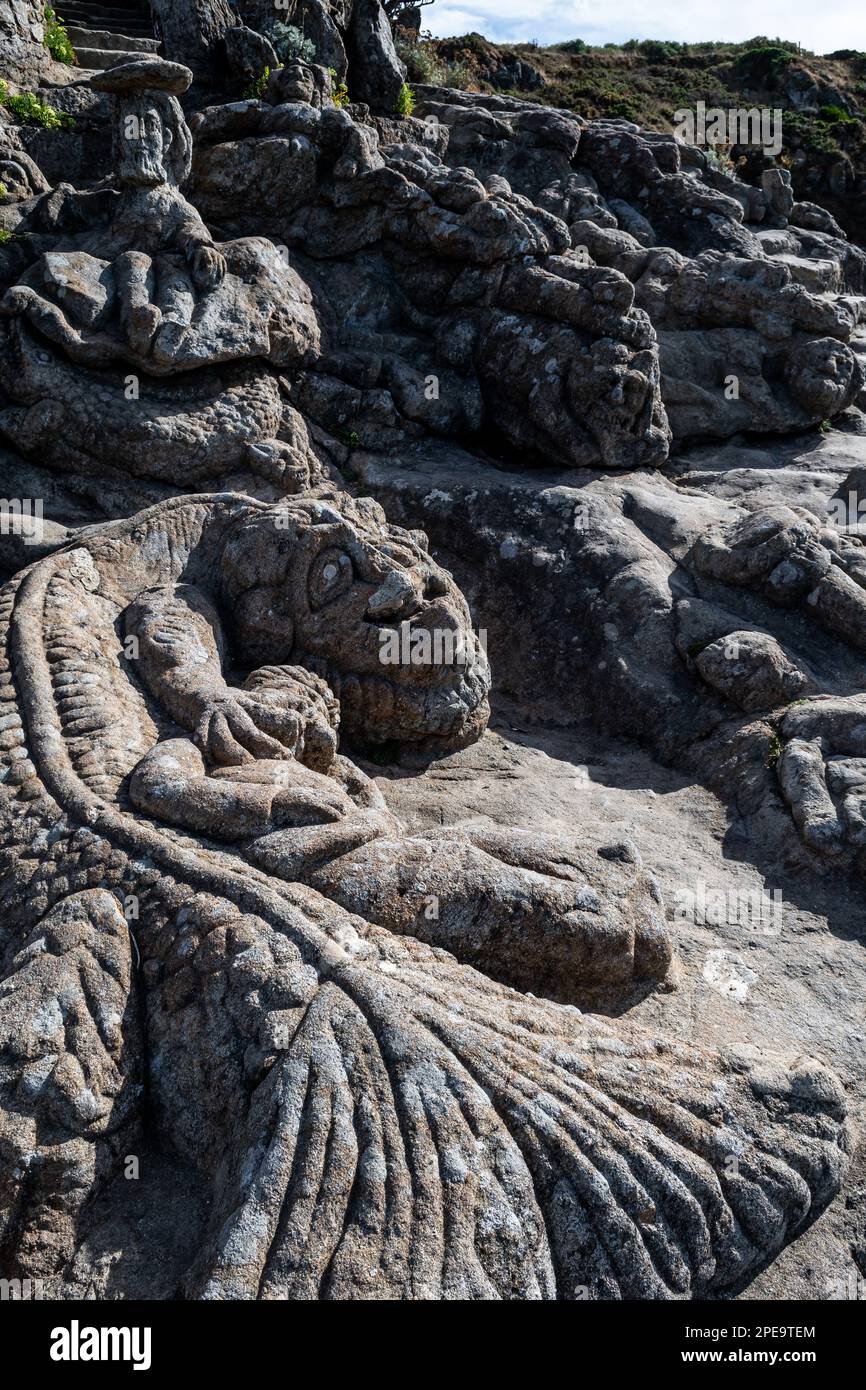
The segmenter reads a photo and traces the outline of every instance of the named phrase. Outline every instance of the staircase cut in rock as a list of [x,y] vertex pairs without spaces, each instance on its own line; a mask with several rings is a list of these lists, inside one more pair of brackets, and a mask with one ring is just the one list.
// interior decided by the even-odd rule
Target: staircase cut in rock
[[94,3],[90,0],[68,0],[58,11],[60,17],[70,31],[74,28],[107,31],[114,34],[130,35],[148,38],[154,37],[153,17],[147,0],[115,0],[109,5]]
[[160,40],[156,37],[153,20],[149,5],[138,0],[118,0],[111,6],[93,4],[88,0],[70,0],[70,4],[64,6],[62,14],[80,66],[90,70],[104,70],[143,53],[157,53],[160,48]]

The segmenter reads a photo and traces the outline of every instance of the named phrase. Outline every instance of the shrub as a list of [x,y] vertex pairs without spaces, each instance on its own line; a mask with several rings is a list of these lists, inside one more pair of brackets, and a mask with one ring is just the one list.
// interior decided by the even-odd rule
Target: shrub
[[641,54],[651,62],[662,62],[674,56],[679,50],[680,46],[674,42],[649,39],[641,41],[638,47]]
[[742,52],[747,52],[765,49],[776,49],[788,52],[793,56],[799,54],[806,54],[808,50],[801,49],[799,45],[795,42],[785,40],[778,37],[771,38],[765,35],[757,35],[738,46]]
[[316,55],[315,44],[296,26],[276,20],[271,27],[268,36],[281,63],[285,64],[298,61],[306,63],[314,62]]
[[398,35],[395,40],[395,47],[399,57],[406,66],[409,79],[413,82],[431,85],[445,85],[446,70],[438,58],[435,50],[429,42],[425,41],[416,42],[402,35]]
[[460,59],[447,64],[444,76],[444,85],[456,89],[466,90],[472,83],[474,78],[472,70],[468,64]]
[[340,109],[347,107],[350,102],[349,92],[345,82],[337,80],[337,70],[332,67],[329,71],[332,83],[332,99],[334,106]]
[[415,108],[415,99],[411,89],[407,82],[403,82],[399,91],[396,104],[396,114],[403,118],[411,116]]
[[819,118],[824,121],[833,124],[841,122],[852,123],[855,118],[851,116],[842,108],[837,105],[831,105],[822,106],[819,111]]
[[0,79],[0,104],[13,115],[18,123],[39,126],[48,129],[73,129],[75,124],[74,119],[66,113],[62,113],[40,100],[33,93],[24,93],[17,95],[11,95],[5,82]]
[[798,112],[785,113],[786,144],[794,148],[800,148],[811,154],[835,154],[838,149],[828,123],[817,117]]
[[753,80],[774,81],[793,60],[797,54],[793,49],[781,44],[770,44],[748,49],[737,57],[734,64],[735,69],[742,75]]
[[44,20],[44,35],[43,42],[45,47],[56,61],[68,65],[75,65],[77,61],[74,49],[64,23],[50,6],[46,5],[43,12]]
[[569,53],[581,53],[587,51],[588,45],[582,39],[578,38],[555,45],[557,50]]
[[243,94],[244,99],[263,99],[266,91],[270,75],[270,67],[265,67],[263,73],[256,79],[248,85]]

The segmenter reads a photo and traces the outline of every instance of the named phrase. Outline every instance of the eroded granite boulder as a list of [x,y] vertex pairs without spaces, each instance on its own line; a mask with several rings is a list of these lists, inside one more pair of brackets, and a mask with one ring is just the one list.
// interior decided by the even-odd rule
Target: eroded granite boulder
[[227,61],[233,77],[247,84],[260,79],[265,71],[276,70],[279,66],[277,55],[267,35],[243,25],[239,25],[226,30],[224,37]]
[[376,110],[394,112],[406,75],[405,65],[398,58],[394,47],[390,24],[379,0],[352,0],[346,43],[351,84],[350,91],[355,100],[366,103]]

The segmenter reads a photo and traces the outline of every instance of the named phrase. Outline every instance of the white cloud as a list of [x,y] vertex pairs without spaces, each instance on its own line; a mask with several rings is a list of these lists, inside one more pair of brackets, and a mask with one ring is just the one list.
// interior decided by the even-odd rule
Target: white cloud
[[822,54],[841,47],[866,50],[866,6],[862,0],[832,0],[820,6],[812,0],[756,0],[755,4],[738,7],[721,6],[708,0],[692,0],[686,7],[681,0],[621,0],[618,4],[599,5],[596,0],[500,0],[469,0],[463,5],[441,0],[423,11],[424,26],[438,36],[460,35],[474,30],[498,41],[553,43],[577,37],[596,44],[651,37],[690,41],[718,39],[740,41],[762,34],[799,42],[806,48]]

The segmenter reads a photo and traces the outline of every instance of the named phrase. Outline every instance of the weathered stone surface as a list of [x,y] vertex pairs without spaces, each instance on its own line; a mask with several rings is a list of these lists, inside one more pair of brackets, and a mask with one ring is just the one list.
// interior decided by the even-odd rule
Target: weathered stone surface
[[37,82],[49,67],[49,56],[43,44],[44,32],[43,5],[34,0],[0,0],[0,48],[2,52],[2,66],[4,75],[15,82]]
[[[407,839],[363,774],[333,752],[337,707],[353,737],[423,737],[458,746],[484,727],[487,674],[460,597],[414,536],[385,528],[375,504],[301,500],[268,509],[239,498],[166,503],[42,561],[1,595],[7,671],[1,830],[19,865],[4,877],[3,1089],[3,1175],[10,1218],[1,1234],[9,1267],[21,1276],[61,1273],[85,1233],[87,1204],[111,1176],[135,1121],[138,1078],[146,1072],[152,1112],[169,1149],[213,1186],[212,1208],[184,1283],[188,1295],[204,1297],[679,1297],[720,1289],[777,1249],[837,1188],[844,1162],[843,1098],[837,1082],[814,1062],[704,1053],[508,990],[439,948],[451,947],[496,975],[525,981],[527,943],[556,963],[555,992],[593,983],[664,971],[669,960],[652,887],[627,846],[571,851],[546,838],[447,832]],[[358,626],[365,612],[381,623],[448,624],[471,642],[469,674],[405,665],[370,683],[371,629]],[[15,1002],[31,998],[53,1020],[74,971],[103,1005],[93,1024],[83,999],[75,1034],[22,1033]],[[135,899],[140,966],[132,1002],[126,924],[116,903]],[[309,1231],[304,1169],[335,1215],[326,1232]],[[440,919],[409,911],[400,866],[417,892],[442,893]],[[444,1211],[444,1244],[433,1262],[425,1218],[432,1200]],[[240,687],[226,683],[221,654],[229,636],[236,665],[259,667]],[[40,1185],[21,1184],[21,1155],[38,1145]],[[124,1025],[125,1010],[147,1019],[147,1043]],[[428,1117],[412,1147],[399,1141],[412,1117]],[[526,924],[518,937],[505,924],[519,905]],[[341,1137],[325,1162],[322,1125]],[[110,989],[114,1023],[99,1032]],[[35,932],[48,950],[27,952]],[[615,1228],[617,1257],[604,1237]]]
[[218,68],[220,45],[228,30],[236,26],[237,17],[227,0],[152,0],[152,8],[159,23],[166,58],[189,67],[198,73],[207,74]]
[[[319,333],[308,290],[270,241],[254,237],[216,245],[198,213],[178,189],[190,171],[191,139],[175,94],[189,85],[190,70],[151,56],[97,76],[96,87],[118,93],[113,129],[119,188],[79,193],[64,185],[33,207],[31,225],[52,230],[50,245],[0,300],[0,378],[10,406],[1,413],[5,434],[25,452],[36,450],[47,461],[88,471],[110,471],[120,438],[128,443],[124,466],[146,476],[187,482],[246,460],[249,446],[275,440],[284,423],[278,381],[268,367],[302,366],[318,350]],[[172,376],[184,381],[180,387],[159,384]],[[81,389],[90,372],[91,389]]]
[[[752,188],[667,135],[479,93],[419,87],[414,117],[397,112],[402,75],[379,0],[309,0],[284,14],[310,42],[298,46],[259,1],[173,6],[163,58],[148,54],[58,91],[79,132],[2,125],[0,299],[0,577],[0,1135],[0,1267],[45,1280],[63,1297],[344,1298],[685,1298],[739,1290],[818,1214],[842,1183],[850,1142],[841,1083],[812,1054],[827,1055],[859,1104],[863,1077],[828,1020],[832,953],[807,954],[825,1010],[775,976],[773,1010],[749,1014],[743,1048],[694,989],[697,944],[706,988],[743,1007],[759,975],[726,936],[676,917],[634,843],[648,843],[669,894],[709,838],[800,880],[866,869],[864,458],[866,254],[774,171]],[[666,818],[638,835],[589,804],[557,818],[555,777],[584,786],[580,746],[521,793],[490,777],[490,695],[542,746],[589,718],[681,771],[699,818],[660,855]],[[148,1149],[141,1206],[121,1194],[121,1157]],[[850,1249],[856,1161],[836,1230]],[[227,101],[268,66],[263,98]]]

